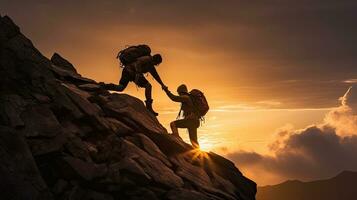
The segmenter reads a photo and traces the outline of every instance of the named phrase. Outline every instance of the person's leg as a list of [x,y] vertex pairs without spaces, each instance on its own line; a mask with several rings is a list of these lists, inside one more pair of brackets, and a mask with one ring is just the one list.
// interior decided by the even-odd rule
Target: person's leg
[[152,98],[152,87],[150,83],[148,82],[146,83],[144,87],[145,87],[145,96],[147,101],[153,101]]
[[199,144],[197,138],[197,128],[193,127],[189,127],[191,128],[188,128],[190,140],[193,147],[195,148],[199,148]]
[[189,120],[185,119],[181,119],[174,121],[170,123],[170,126],[172,130],[173,135],[176,136],[180,137],[179,135],[178,128],[188,128],[189,126]]
[[158,116],[158,113],[154,111],[152,106],[153,102],[153,98],[152,100],[151,95],[152,87],[150,83],[148,83],[145,87],[145,91],[146,101],[145,101],[147,109],[156,116]]
[[178,131],[178,127],[177,129],[175,122],[177,121],[174,121],[170,123],[171,131],[172,129],[172,134],[177,137],[180,137]]
[[158,116],[158,113],[153,110],[152,105],[153,101],[152,96],[152,87],[151,85],[143,75],[138,75],[140,76],[136,78],[136,84],[140,87],[146,88],[145,89],[145,95],[146,99],[145,103],[147,108],[154,116]]
[[190,120],[189,127],[188,126],[189,135],[191,143],[194,148],[199,148],[199,145],[197,137],[197,129],[199,126],[199,122],[200,124],[199,120],[198,120],[192,119],[194,120]]
[[130,77],[130,74],[124,69],[122,73],[122,75],[118,85],[111,83],[110,84],[100,83],[100,84],[104,89],[109,90],[117,91],[122,92],[127,86],[129,82],[130,80],[131,82],[132,77]]

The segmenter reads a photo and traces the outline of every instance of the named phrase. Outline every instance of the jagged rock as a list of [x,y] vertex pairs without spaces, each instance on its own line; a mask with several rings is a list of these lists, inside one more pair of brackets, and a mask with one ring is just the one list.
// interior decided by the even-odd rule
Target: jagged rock
[[211,197],[198,192],[192,190],[182,189],[176,189],[168,192],[166,198],[169,200],[183,200],[181,199],[188,200],[209,200],[216,199],[218,198]]
[[70,193],[68,197],[69,200],[113,200],[115,199],[111,195],[103,193],[102,193],[88,189],[85,189],[79,186],[75,186]]
[[67,140],[65,144],[64,145],[65,147],[71,155],[86,161],[91,162],[92,160],[90,156],[89,151],[86,144],[78,137],[72,134],[67,134]]
[[107,172],[107,168],[105,164],[98,164],[86,162],[79,159],[72,157],[68,156],[63,158],[79,176],[88,181],[92,180],[92,179],[105,176]]
[[69,61],[65,59],[57,53],[54,53],[51,58],[51,62],[55,65],[64,69],[65,70],[71,71],[75,73],[77,73],[76,69],[74,67]]
[[63,134],[59,134],[53,138],[33,138],[27,139],[27,142],[30,148],[33,155],[36,156],[47,154],[59,151],[61,151],[61,150],[66,142],[67,142],[67,137]]
[[214,188],[218,188],[220,190],[224,191],[232,196],[236,195],[236,187],[228,180],[218,175],[214,172],[212,172],[211,179],[212,184]]
[[48,137],[53,137],[62,132],[62,128],[53,112],[46,106],[31,106],[26,109],[26,110],[22,112],[21,117],[25,124],[25,128],[24,133],[26,137],[35,137],[39,136]]
[[1,17],[0,26],[1,32],[6,39],[12,38],[13,37],[20,33],[20,29],[19,28],[8,16],[3,16],[5,17]]
[[226,199],[255,200],[256,184],[247,178],[228,160],[211,152],[205,153],[193,149],[191,145],[169,134],[156,118],[148,111],[142,101],[126,94],[111,93],[101,88],[95,81],[81,76],[69,62],[56,54],[50,60],[43,56],[24,35],[20,33],[19,28],[7,17],[0,17],[0,72],[2,76],[0,80],[0,186],[0,199],[96,199],[100,200],[125,199],[170,199],[219,200]]
[[101,89],[101,87],[99,85],[95,84],[87,83],[89,84],[83,84],[78,86],[79,88],[87,91],[96,91]]
[[61,84],[63,85],[66,92],[66,93],[70,98],[76,105],[76,106],[80,108],[82,112],[83,112],[90,116],[93,116],[99,113],[102,110],[95,104],[94,104],[87,100],[87,98],[91,96],[91,95],[84,91],[79,90],[75,85],[69,84]]
[[[73,118],[78,119],[83,117],[84,115],[82,111],[77,107],[67,94],[67,90],[65,90],[63,85],[61,85],[56,81],[51,81],[53,82],[49,82],[46,86],[46,90],[49,96],[53,99],[53,103],[51,105],[51,109],[55,112],[56,116],[60,118],[61,119],[65,119],[67,120]],[[64,120],[59,120],[62,121]]]
[[133,190],[129,190],[125,192],[125,195],[130,197],[130,199],[135,200],[159,200],[159,199],[155,194],[154,192],[146,188],[139,188],[141,189]]
[[112,130],[116,133],[120,135],[127,135],[134,132],[134,130],[122,122],[118,120],[113,118],[108,117],[104,119],[109,123]]
[[0,187],[2,192],[0,195],[2,199],[52,199],[52,196],[38,169],[31,153],[24,138],[22,137],[20,133],[6,127],[0,126],[0,174]]
[[235,167],[234,163],[210,151],[209,155],[210,159],[214,162],[211,162],[214,164],[213,169],[214,167],[216,173],[220,175],[222,177],[224,177],[236,186],[237,192],[237,196],[243,199],[248,199],[252,196],[255,196],[257,190],[256,189],[256,183],[251,180],[243,176],[241,172]]
[[103,106],[108,115],[112,116],[115,118],[121,118],[126,120],[127,124],[136,130],[144,129],[146,131],[157,133],[166,133],[167,131],[149,111],[145,107],[142,101],[134,97],[124,94],[118,94],[114,93],[108,97],[108,103]]
[[0,124],[8,125],[15,128],[16,127],[20,127],[25,125],[23,121],[20,116],[20,115],[23,111],[25,109],[26,103],[19,95],[12,94],[14,95],[1,95],[0,98],[0,103],[1,101],[0,107],[1,111],[0,114],[2,123]]
[[128,159],[130,159],[139,164],[139,165],[147,175],[149,175],[154,181],[163,185],[167,187],[174,188],[178,188],[183,186],[183,182],[181,178],[177,176],[174,172],[159,160],[151,156],[144,151],[139,148],[135,145],[129,142],[130,141],[123,140],[122,147],[123,156]]
[[209,176],[208,175],[205,170],[201,167],[193,165],[185,160],[184,156],[180,155],[173,158],[171,160],[177,167],[176,171],[174,172],[184,179],[188,181],[197,187],[201,188],[211,194],[214,195],[220,196],[225,199],[235,199],[234,194],[229,194],[224,191],[219,190],[215,188],[214,188]]
[[[110,164],[110,168],[115,175],[118,175],[118,171],[124,174],[127,174],[129,171],[131,177],[136,179],[137,185],[144,185],[149,183],[152,179],[136,161],[129,157],[125,157],[118,162],[111,165]],[[121,181],[122,180],[118,181],[116,181],[120,183]]]
[[66,181],[62,179],[58,180],[57,182],[52,189],[53,193],[57,195],[58,195],[64,192],[66,187],[68,186],[68,185],[67,181]]
[[168,134],[158,134],[146,133],[145,135],[149,137],[160,149],[164,154],[170,156],[182,153],[189,151],[193,149],[192,146],[184,142],[183,141],[183,140],[176,137],[172,136]]
[[75,81],[73,82],[78,84],[91,83],[95,83],[95,81],[94,80],[83,77],[81,75],[74,72],[63,69],[55,65],[51,65],[49,68],[61,79],[65,79]]
[[46,95],[38,94],[34,93],[33,96],[41,103],[50,103],[51,99],[47,96]]
[[141,143],[144,150],[152,156],[155,157],[165,164],[170,167],[172,167],[172,165],[169,161],[166,155],[163,154],[154,142],[149,139],[148,137],[143,134],[138,134],[135,136],[139,137]]
[[41,71],[41,73],[35,74],[36,71],[32,71],[31,75],[32,77],[41,76],[49,76],[49,77],[53,76],[47,68],[41,68],[44,66],[50,62],[50,61],[41,54],[37,49],[33,47],[33,45],[31,41],[21,34],[19,34],[11,38],[5,43],[5,47],[16,55],[17,59],[18,59],[23,62],[26,61],[36,62],[38,67],[34,67],[35,69]]

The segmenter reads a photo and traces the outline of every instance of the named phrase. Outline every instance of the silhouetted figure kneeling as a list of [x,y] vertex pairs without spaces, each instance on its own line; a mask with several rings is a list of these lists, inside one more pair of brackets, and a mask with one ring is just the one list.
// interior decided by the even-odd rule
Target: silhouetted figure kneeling
[[[189,133],[189,137],[192,145],[195,148],[199,148],[199,145],[197,137],[197,129],[200,125],[200,119],[203,119],[204,115],[208,112],[209,108],[208,104],[205,97],[201,91],[195,89],[190,92],[188,92],[186,85],[182,84],[177,88],[177,92],[179,96],[173,94],[167,89],[169,88],[164,88],[165,92],[172,101],[179,102],[181,103],[181,108],[177,118],[178,119],[170,123],[170,126],[172,130],[172,134],[175,136],[180,137],[178,132],[178,128],[187,128]],[[179,119],[181,116],[181,111],[183,111],[183,119]]]
[[122,75],[118,85],[114,84],[108,84],[100,83],[104,88],[108,90],[112,90],[121,92],[127,87],[128,83],[132,81],[139,87],[145,88],[146,106],[148,110],[156,116],[159,114],[153,110],[152,105],[153,101],[152,96],[152,87],[148,80],[144,76],[145,73],[150,73],[163,89],[166,88],[159,75],[156,70],[155,66],[157,66],[162,62],[162,58],[160,54],[156,54],[151,57],[151,49],[146,45],[138,45],[129,47],[119,52],[117,57],[120,61],[122,67],[123,65]]

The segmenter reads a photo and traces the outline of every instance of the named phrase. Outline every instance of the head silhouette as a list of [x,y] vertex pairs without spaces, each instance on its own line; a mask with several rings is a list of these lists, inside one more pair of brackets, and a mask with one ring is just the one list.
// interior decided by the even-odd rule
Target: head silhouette
[[158,65],[162,62],[162,58],[160,54],[157,54],[153,55],[153,63],[154,65]]
[[187,86],[184,84],[180,85],[177,89],[177,93],[180,95],[187,94],[188,92]]

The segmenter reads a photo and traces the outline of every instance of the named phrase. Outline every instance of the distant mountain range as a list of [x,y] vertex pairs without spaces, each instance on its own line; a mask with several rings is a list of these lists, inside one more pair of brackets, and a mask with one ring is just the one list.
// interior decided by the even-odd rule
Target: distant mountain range
[[352,200],[357,199],[357,172],[348,171],[344,171],[332,178],[324,180],[320,180],[309,182],[303,182],[295,180],[293,181],[287,181],[278,185],[270,186],[259,187],[258,192],[256,198],[258,200]]

